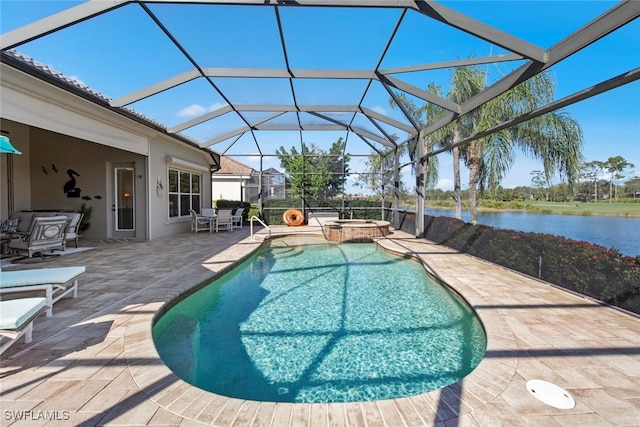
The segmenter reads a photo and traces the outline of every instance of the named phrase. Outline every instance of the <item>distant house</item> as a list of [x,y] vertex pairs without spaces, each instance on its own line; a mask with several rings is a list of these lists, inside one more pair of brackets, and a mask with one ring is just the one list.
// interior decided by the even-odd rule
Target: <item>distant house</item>
[[[214,199],[239,200],[252,203],[257,203],[260,195],[260,172],[244,164],[226,156],[221,156],[220,160],[221,168],[212,174],[212,193]],[[285,177],[283,173],[273,168],[269,168],[262,172],[262,192],[263,200],[285,197]]]
[[[285,186],[286,180],[284,174],[276,169],[270,168],[263,171],[262,176],[262,190],[263,200],[276,199],[285,199]],[[247,188],[247,201],[254,203],[258,203],[259,187],[259,171],[254,171],[252,178]]]
[[214,200],[218,199],[247,201],[245,189],[255,172],[254,169],[227,156],[220,156],[220,169],[212,174],[212,194]]

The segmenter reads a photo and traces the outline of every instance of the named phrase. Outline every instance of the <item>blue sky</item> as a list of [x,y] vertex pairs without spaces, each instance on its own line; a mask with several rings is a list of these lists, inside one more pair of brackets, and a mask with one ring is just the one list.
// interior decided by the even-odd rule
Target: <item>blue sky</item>
[[[128,6],[19,47],[19,51],[54,69],[74,78],[110,97],[116,98],[187,70],[194,68],[160,31],[138,5]],[[173,6],[152,4],[150,8],[200,64],[207,67],[239,67],[284,68],[285,62],[272,8],[219,6],[215,10],[199,5],[177,8]],[[400,12],[396,10],[374,10],[280,7],[290,68],[372,69],[380,59]],[[610,1],[448,1],[442,4],[547,49],[615,4]],[[581,124],[584,134],[584,155],[586,160],[602,160],[619,155],[636,165],[633,173],[640,176],[640,82],[635,82],[565,109]],[[504,49],[446,27],[417,13],[409,12],[382,61],[380,69],[504,53]],[[552,72],[557,82],[556,100],[640,66],[640,19],[556,65]],[[131,108],[170,126],[175,125],[224,105],[226,101],[201,79],[132,104]],[[226,78],[215,81],[228,98],[237,103],[291,103],[290,95],[284,96],[289,83],[284,79],[251,80]],[[300,80],[295,86],[297,102],[321,104],[359,102],[366,81],[313,82]],[[70,1],[14,1],[0,0],[1,29],[3,33],[79,3]],[[208,122],[183,132],[201,142],[244,125],[237,116],[227,115],[214,122]],[[541,164],[517,153],[517,162],[503,182],[504,187],[531,184],[531,171],[541,169]],[[426,72],[398,74],[399,78],[422,88],[432,81],[447,90],[450,69]],[[400,120],[399,112],[389,108],[387,93],[379,87],[372,87],[362,103],[366,107]],[[269,149],[299,145],[299,134],[261,132],[260,139]],[[304,132],[303,140],[326,148],[341,134]],[[443,153],[440,157],[440,188],[451,189],[451,158]],[[228,150],[229,154],[257,154],[252,138],[244,137]],[[522,64],[514,62],[488,66],[494,80]],[[348,142],[354,151],[369,151],[357,137],[350,135]],[[256,156],[243,156],[236,159],[257,168]],[[280,166],[275,158],[265,158],[263,168]],[[224,141],[211,148],[224,152],[231,141]],[[260,121],[266,114],[250,113],[249,121]],[[282,125],[295,119],[292,115],[286,115],[277,119]],[[370,126],[358,116],[355,121],[363,127]],[[359,161],[354,159],[352,169],[357,169]],[[306,117],[311,123],[318,118]]]

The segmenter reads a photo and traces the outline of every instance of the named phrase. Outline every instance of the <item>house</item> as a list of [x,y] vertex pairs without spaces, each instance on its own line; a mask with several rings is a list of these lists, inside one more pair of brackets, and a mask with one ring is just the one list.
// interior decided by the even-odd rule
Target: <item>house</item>
[[[220,162],[221,166],[220,169],[212,174],[213,199],[239,200],[252,203],[258,203],[260,192],[260,172],[227,156],[222,156]],[[269,168],[262,172],[262,191],[263,201],[276,198],[285,199],[285,177],[283,173],[273,168]]]
[[220,169],[212,173],[212,177],[213,199],[237,200],[244,201],[248,201],[246,195],[246,189],[251,183],[252,176],[255,172],[254,169],[227,156],[222,156],[220,162]]
[[3,60],[1,66],[0,130],[22,154],[0,154],[0,218],[7,219],[12,213],[24,210],[53,210],[78,211],[83,204],[92,208],[91,226],[83,235],[90,240],[117,238],[147,240],[188,231],[190,227],[189,209],[209,206],[212,198],[210,175],[220,166],[220,155],[201,147],[187,137],[169,133],[165,127],[128,108],[110,108],[109,99],[81,83],[52,70],[14,51],[2,52]]

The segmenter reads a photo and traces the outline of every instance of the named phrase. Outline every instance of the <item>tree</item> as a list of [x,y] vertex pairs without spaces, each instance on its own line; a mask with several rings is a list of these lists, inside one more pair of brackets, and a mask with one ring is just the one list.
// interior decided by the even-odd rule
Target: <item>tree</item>
[[597,202],[598,200],[598,176],[602,173],[605,168],[604,162],[598,161],[591,161],[583,164],[582,172],[582,176],[588,179],[593,181],[594,185],[594,201]]
[[637,176],[632,178],[625,182],[625,192],[632,195],[633,198],[636,198],[639,194],[640,196],[640,177]]
[[618,199],[617,191],[617,187],[614,183],[614,179],[619,179],[623,178],[622,172],[627,168],[632,168],[636,166],[626,161],[627,160],[620,156],[616,156],[614,157],[610,157],[604,164],[605,169],[611,174],[610,187],[610,191],[609,200],[612,204],[613,192],[612,187],[615,187],[615,198]]
[[346,142],[340,137],[331,147],[328,153],[313,144],[309,148],[303,141],[301,153],[293,146],[289,152],[281,146],[276,152],[282,168],[287,172],[287,178],[290,186],[296,194],[303,198],[308,197],[316,199],[321,199],[333,197],[343,192],[349,165],[350,158],[344,154]]
[[[582,132],[578,123],[565,112],[561,110],[540,116],[470,143],[467,149],[467,162],[470,169],[469,177],[470,210],[472,223],[477,224],[476,186],[500,182],[515,160],[514,152],[517,148],[529,156],[542,161],[547,183],[554,173],[559,173],[561,178],[565,178],[570,185],[576,181],[582,159]],[[554,84],[549,73],[541,73],[522,83],[478,108],[472,121],[474,133],[492,128],[505,121],[541,107],[553,101],[554,97]]]
[[[535,170],[530,173],[532,176],[532,181],[531,179],[532,187],[535,188],[543,189],[547,186],[548,182],[544,172],[543,172],[539,170]],[[545,194],[545,199],[547,198]]]

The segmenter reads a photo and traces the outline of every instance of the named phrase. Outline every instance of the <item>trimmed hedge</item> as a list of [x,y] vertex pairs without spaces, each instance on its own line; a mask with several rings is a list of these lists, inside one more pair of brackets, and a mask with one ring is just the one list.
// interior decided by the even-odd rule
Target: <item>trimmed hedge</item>
[[230,200],[222,199],[214,200],[214,204],[217,209],[233,209],[233,214],[239,208],[244,208],[243,214],[242,214],[244,222],[247,222],[250,214],[251,204],[248,202]]
[[[305,213],[305,217],[308,212],[329,212],[338,213],[340,218],[350,218],[353,212],[353,219],[380,219],[382,215],[381,212],[381,204],[380,200],[371,200],[363,199],[345,200],[344,205],[344,211],[342,208],[342,199],[313,200],[307,199],[304,202],[300,199],[271,199],[265,203],[263,207],[264,219],[268,225],[284,225],[282,214],[289,209],[299,209]],[[387,207],[390,205],[385,203]]]
[[632,257],[621,254],[618,250],[554,235],[499,229],[483,225],[474,225],[449,217],[425,216],[425,231],[424,238],[520,272],[610,304],[640,314],[640,256]]

